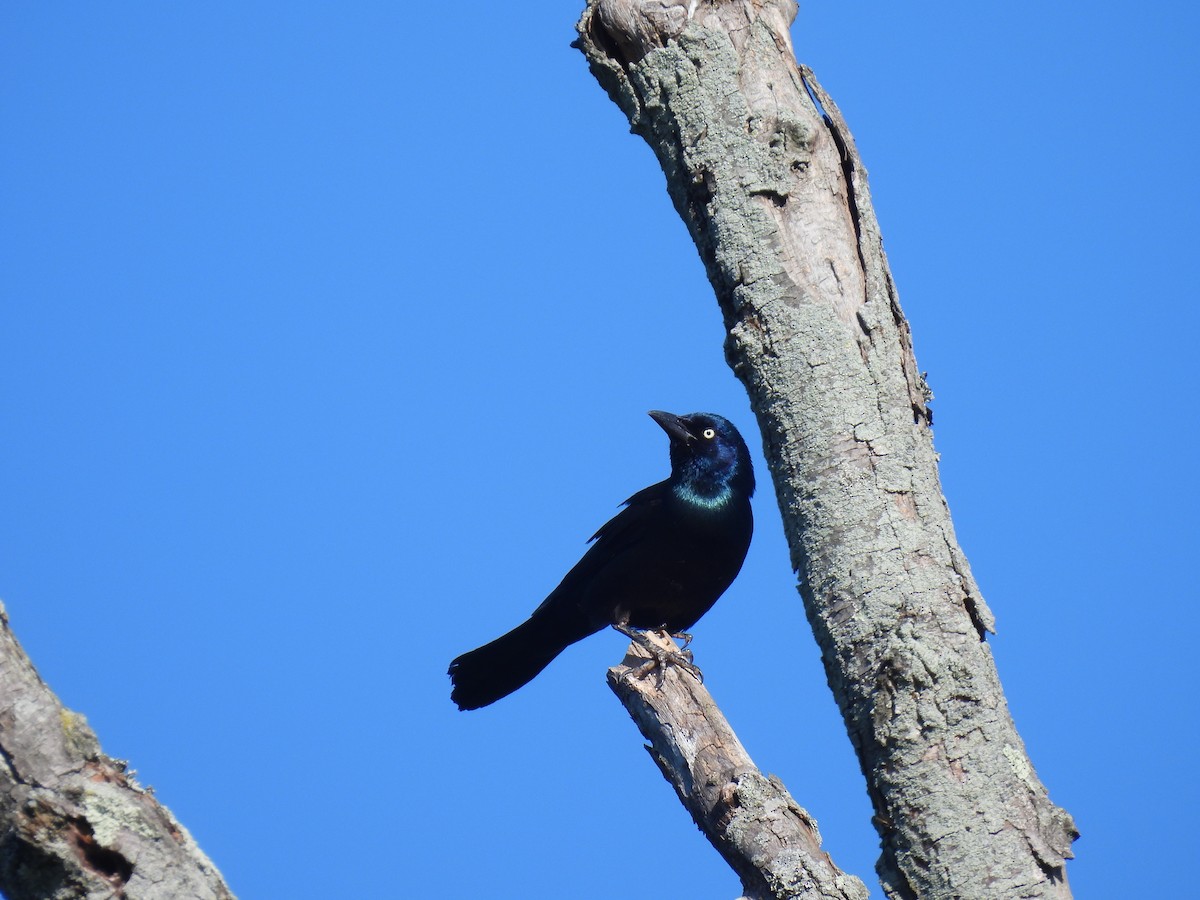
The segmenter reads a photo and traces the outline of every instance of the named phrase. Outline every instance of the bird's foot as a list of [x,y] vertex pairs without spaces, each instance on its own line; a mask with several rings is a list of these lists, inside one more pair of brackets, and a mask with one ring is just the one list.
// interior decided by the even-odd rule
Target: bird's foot
[[670,633],[670,637],[678,641],[682,641],[680,648],[680,653],[686,653],[691,660],[691,653],[687,649],[693,640],[693,635],[683,631]]
[[[699,683],[703,683],[703,673],[693,662],[693,653],[685,648],[690,639],[691,635],[684,635],[687,639],[682,649],[674,651],[663,648],[649,639],[644,631],[620,624],[612,626],[650,653],[650,658],[631,671],[631,675],[640,679],[644,678],[654,670],[660,670],[660,679],[667,664],[675,665],[692,675]],[[667,636],[666,630],[658,629],[657,633]]]

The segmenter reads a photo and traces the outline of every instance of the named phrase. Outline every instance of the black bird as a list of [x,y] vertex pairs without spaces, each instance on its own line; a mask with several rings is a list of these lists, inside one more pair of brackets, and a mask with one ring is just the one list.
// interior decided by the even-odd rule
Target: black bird
[[750,499],[756,486],[750,456],[744,441],[732,423],[717,414],[697,413],[681,416],[654,410],[648,414],[666,431],[670,440],[671,477],[636,493],[624,503],[625,508],[595,533],[588,551],[524,623],[490,643],[456,658],[448,668],[453,685],[451,699],[463,710],[487,706],[528,683],[569,645],[610,626],[644,642],[637,630],[664,630],[679,637],[706,613],[736,577],[747,553],[753,529]]

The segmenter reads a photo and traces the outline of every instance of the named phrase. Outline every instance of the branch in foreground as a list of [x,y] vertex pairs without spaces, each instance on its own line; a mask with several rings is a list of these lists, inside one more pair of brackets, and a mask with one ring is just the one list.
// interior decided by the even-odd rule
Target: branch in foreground
[[234,900],[218,871],[168,809],[137,784],[122,762],[106,757],[83,717],[65,708],[39,676],[9,627],[6,610],[0,604],[0,892],[10,900],[30,900],[121,897],[127,900],[167,900],[184,897],[200,900]]
[[[755,900],[803,897],[817,900],[866,900],[868,893],[862,881],[839,870],[822,848],[816,822],[796,803],[779,779],[759,772],[706,689],[692,677],[669,665],[641,678],[630,674],[649,658],[649,652],[633,642],[623,663],[608,670],[608,682],[650,744],[647,749],[701,830],[742,880],[745,897]],[[665,649],[677,649],[668,639],[647,635]]]

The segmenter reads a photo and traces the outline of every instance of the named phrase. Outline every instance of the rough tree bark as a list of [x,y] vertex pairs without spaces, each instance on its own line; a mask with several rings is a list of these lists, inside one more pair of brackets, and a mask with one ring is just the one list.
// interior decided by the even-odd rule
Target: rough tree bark
[[65,708],[43,682],[10,630],[6,613],[0,605],[0,891],[9,900],[91,900],[118,897],[127,900],[234,900],[217,870],[184,829],[155,797],[136,783],[122,762],[106,757],[83,717]]
[[[676,667],[661,668],[643,678],[638,672],[651,654],[634,642],[622,664],[609,670],[608,681],[648,741],[650,754],[702,832],[742,880],[744,900],[804,897],[808,900],[866,900],[869,893],[861,880],[840,870],[822,849],[816,821],[798,805],[778,779],[760,772],[702,684]],[[676,649],[671,640],[650,634],[650,639],[669,651]]]
[[1069,815],[1049,801],[1012,722],[985,637],[994,623],[959,546],[939,483],[927,389],[917,367],[870,201],[865,171],[842,116],[808,69],[796,64],[788,32],[797,6],[790,0],[591,0],[578,25],[579,42],[593,73],[660,159],[672,200],[695,241],[725,319],[728,362],[745,385],[759,421],[801,593],[833,690],[868,784],[883,849],[876,869],[887,895],[896,898],[1070,897],[1064,864],[1077,833]]

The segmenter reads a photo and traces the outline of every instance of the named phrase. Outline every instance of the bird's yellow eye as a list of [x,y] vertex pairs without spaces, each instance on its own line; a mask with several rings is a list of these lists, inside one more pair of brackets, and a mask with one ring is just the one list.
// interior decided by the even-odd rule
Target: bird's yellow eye
[[706,428],[702,433],[703,438],[711,440],[715,437],[715,430],[711,428]]

